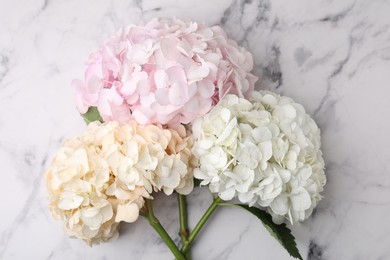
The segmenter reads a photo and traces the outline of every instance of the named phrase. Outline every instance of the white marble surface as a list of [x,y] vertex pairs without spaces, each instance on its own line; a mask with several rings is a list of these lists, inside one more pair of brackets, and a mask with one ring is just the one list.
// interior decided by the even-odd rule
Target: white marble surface
[[[61,224],[52,219],[47,209],[46,193],[42,180],[42,173],[55,150],[65,138],[78,133],[85,127],[72,102],[71,79],[81,77],[88,53],[96,48],[102,40],[122,26],[155,17],[186,17],[211,24],[220,24],[233,37],[252,51],[255,62],[255,74],[262,78],[256,87],[269,89],[288,95],[304,105],[322,128],[324,154],[326,159],[328,182],[323,199],[312,219],[292,228],[302,255],[308,260],[329,259],[390,259],[390,67],[390,2],[383,0],[359,0],[325,1],[301,0],[293,1],[271,0],[234,1],[222,0],[139,0],[135,1],[27,0],[0,0],[0,150],[1,170],[0,259],[172,259],[171,254],[144,219],[123,228],[120,239],[112,243],[90,248],[80,241],[69,239],[62,230]],[[237,209],[221,209],[214,217],[193,248],[193,259],[290,259],[283,249],[267,233],[257,219]],[[158,198],[157,214],[172,235],[178,232],[176,202],[174,198]],[[191,226],[195,223],[211,200],[206,190],[197,190],[190,198]]]

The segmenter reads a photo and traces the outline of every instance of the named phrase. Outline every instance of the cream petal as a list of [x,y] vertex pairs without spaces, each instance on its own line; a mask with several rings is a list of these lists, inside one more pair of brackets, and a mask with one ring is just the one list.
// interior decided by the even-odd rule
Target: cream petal
[[103,216],[98,208],[85,208],[81,210],[80,218],[83,222],[86,225],[91,229],[98,229],[103,222]]
[[138,205],[134,203],[129,203],[131,204],[123,205],[118,205],[115,220],[117,222],[124,221],[129,223],[133,223],[134,222],[138,219],[139,213],[139,209]]
[[60,198],[58,203],[58,207],[61,209],[65,210],[69,210],[78,208],[80,206],[84,199],[83,197],[78,195],[74,192],[70,191],[65,191],[61,193]]

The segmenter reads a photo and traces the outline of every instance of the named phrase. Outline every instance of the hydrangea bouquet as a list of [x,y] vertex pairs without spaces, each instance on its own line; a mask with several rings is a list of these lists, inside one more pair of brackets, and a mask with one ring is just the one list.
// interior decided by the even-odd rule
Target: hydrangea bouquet
[[[134,223],[141,216],[145,217],[161,237],[177,259],[191,259],[190,249],[198,234],[215,210],[221,206],[235,206],[254,214],[289,253],[293,257],[302,259],[292,235],[284,222],[295,224],[308,218],[321,198],[321,193],[326,182],[324,171],[324,162],[320,148],[320,130],[301,105],[289,98],[267,91],[254,91],[254,85],[257,79],[250,71],[253,66],[252,55],[228,37],[219,26],[209,27],[189,21],[154,19],[148,23],[138,26],[132,25],[113,36],[97,51],[91,54],[83,80],[73,80],[76,106],[88,125],[87,129],[78,136],[67,140],[57,152],[45,176],[50,202],[49,207],[55,219],[62,221],[66,232],[92,245],[117,239],[120,222]],[[180,229],[181,245],[176,245],[155,216],[153,210],[153,197],[160,192],[168,196],[177,193],[180,216]],[[192,231],[187,228],[186,195],[190,194],[195,186],[204,187],[204,191],[213,193],[214,200]]]

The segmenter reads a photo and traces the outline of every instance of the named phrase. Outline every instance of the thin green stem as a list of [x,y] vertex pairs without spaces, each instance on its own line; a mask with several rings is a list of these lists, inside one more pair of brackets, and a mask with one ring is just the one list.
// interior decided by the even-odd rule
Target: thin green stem
[[214,199],[212,203],[201,218],[191,233],[188,239],[188,243],[187,244],[183,246],[181,251],[185,254],[189,251],[191,245],[202,228],[210,217],[214,212],[218,206],[218,204],[223,200],[218,197]]
[[177,260],[186,260],[186,259],[182,253],[178,248],[169,235],[160,223],[158,219],[154,216],[152,205],[152,203],[150,200],[146,200],[145,202],[147,210],[147,217],[150,224],[156,231],[160,236],[172,252]]
[[[185,195],[179,194],[178,195],[179,214],[180,224],[180,234],[182,245],[182,247],[184,247],[188,244],[189,234],[188,224],[187,215],[187,206],[186,199]],[[189,251],[185,253],[186,260],[190,260],[191,258],[190,250],[187,250]]]

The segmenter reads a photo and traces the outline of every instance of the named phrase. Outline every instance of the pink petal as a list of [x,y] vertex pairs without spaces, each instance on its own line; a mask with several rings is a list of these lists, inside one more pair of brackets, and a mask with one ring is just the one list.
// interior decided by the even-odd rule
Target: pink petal
[[180,41],[176,38],[163,38],[160,42],[161,51],[165,58],[173,60],[175,60],[181,55],[179,51],[177,50],[177,46],[179,42]]
[[168,85],[168,77],[167,73],[163,70],[156,70],[156,72],[154,74],[154,81],[157,88],[158,89],[162,88],[166,88]]
[[135,108],[132,114],[135,120],[139,123],[143,125],[150,123],[153,117],[153,113],[151,111],[147,111],[141,108]]
[[100,78],[103,77],[102,70],[102,55],[101,51],[97,51],[99,52],[92,53],[90,56],[89,62],[84,75],[86,79],[87,79],[93,75],[99,76]]
[[99,101],[98,105],[99,111],[102,115],[103,116],[112,117],[113,114],[112,107],[119,106],[123,104],[123,98],[117,93],[115,89],[102,89],[99,94]]
[[209,68],[206,66],[202,65],[200,66],[194,66],[187,70],[186,73],[188,80],[190,83],[201,80],[206,77],[209,73]]
[[214,85],[210,80],[205,79],[195,83],[197,84],[198,92],[203,98],[209,98],[213,96],[216,89]]
[[139,95],[136,93],[127,97],[126,98],[126,102],[130,105],[134,105],[138,102],[139,98]]
[[176,83],[173,83],[170,88],[169,91],[169,100],[171,104],[175,106],[179,106],[182,105],[188,101],[188,96],[187,92],[188,90],[187,86],[182,86]]
[[170,101],[168,97],[169,93],[169,89],[165,88],[163,89],[157,89],[156,92],[155,96],[156,100],[160,105],[165,106],[170,104]]

